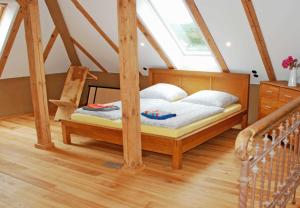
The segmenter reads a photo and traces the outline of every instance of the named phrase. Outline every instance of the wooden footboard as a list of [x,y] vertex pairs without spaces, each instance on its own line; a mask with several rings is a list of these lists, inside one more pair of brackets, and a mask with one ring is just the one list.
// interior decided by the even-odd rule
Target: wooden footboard
[[[145,150],[155,152],[172,156],[172,169],[180,169],[182,166],[182,154],[216,136],[238,124],[245,122],[245,117],[247,117],[247,110],[243,110],[236,113],[228,117],[213,123],[206,127],[195,131],[176,139],[173,138],[156,135],[142,133],[142,149]],[[107,127],[76,122],[72,121],[63,120],[62,123],[63,141],[66,145],[71,143],[71,134],[73,134],[91,138],[101,141],[119,145],[122,145],[123,142],[122,137],[122,133],[121,129]]]

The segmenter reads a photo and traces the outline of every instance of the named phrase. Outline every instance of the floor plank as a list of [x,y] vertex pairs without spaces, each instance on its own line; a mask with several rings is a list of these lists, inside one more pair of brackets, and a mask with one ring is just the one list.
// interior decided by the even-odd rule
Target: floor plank
[[[240,168],[239,163],[234,154],[233,147],[238,130],[231,130],[184,154],[183,163],[185,167],[181,170],[172,170],[170,166],[170,157],[150,152],[144,152],[143,157],[146,168],[134,175],[123,172],[120,168],[123,161],[122,147],[111,145],[81,137],[74,137],[74,145],[63,145],[60,124],[51,122],[51,133],[57,148],[52,151],[44,151],[33,148],[36,138],[33,115],[25,115],[16,117],[11,117],[0,120],[0,207],[25,208],[46,208],[50,207],[65,208],[91,208],[110,207],[124,208],[145,207],[149,208],[182,207],[194,208],[205,207],[237,207],[238,184],[237,182]],[[300,202],[300,195],[296,198]]]

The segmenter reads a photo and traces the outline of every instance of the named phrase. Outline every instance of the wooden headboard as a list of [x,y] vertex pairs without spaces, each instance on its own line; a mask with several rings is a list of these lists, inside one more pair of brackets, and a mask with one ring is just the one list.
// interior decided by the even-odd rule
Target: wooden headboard
[[191,94],[201,90],[216,90],[220,91],[227,92],[236,96],[239,97],[239,101],[242,106],[242,109],[248,109],[249,91],[250,75],[245,74],[225,73],[200,72],[181,70],[155,69],[150,69],[149,74],[150,84],[153,85],[159,83],[167,83],[175,85],[180,87],[185,90],[189,94]]

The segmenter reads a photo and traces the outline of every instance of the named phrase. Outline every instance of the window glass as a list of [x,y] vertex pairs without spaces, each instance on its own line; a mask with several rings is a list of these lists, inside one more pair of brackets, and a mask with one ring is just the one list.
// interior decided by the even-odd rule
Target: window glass
[[149,1],[153,8],[161,19],[164,24],[184,54],[185,55],[202,55],[200,54],[206,55],[211,54],[204,37],[198,26],[195,22],[190,13],[184,1],[185,0],[149,0]]

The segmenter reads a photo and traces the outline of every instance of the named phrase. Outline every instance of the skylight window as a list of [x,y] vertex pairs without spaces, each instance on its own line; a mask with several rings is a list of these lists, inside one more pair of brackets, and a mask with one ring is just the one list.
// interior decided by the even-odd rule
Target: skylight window
[[221,69],[206,41],[202,33],[194,19],[186,3],[186,0],[137,0],[137,12],[141,22],[146,26],[150,33],[160,46],[165,53],[169,58],[175,68],[183,70],[208,71],[211,72],[221,72]]
[[8,37],[8,33],[9,34],[13,24],[15,18],[18,12],[19,6],[19,5],[16,1],[8,0],[0,0],[0,54],[1,56],[6,40],[7,42]]
[[184,1],[182,0],[148,0],[151,5],[164,24],[175,40],[184,55],[206,55],[211,53],[202,34],[200,30],[191,15]]

